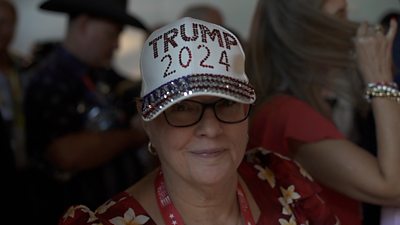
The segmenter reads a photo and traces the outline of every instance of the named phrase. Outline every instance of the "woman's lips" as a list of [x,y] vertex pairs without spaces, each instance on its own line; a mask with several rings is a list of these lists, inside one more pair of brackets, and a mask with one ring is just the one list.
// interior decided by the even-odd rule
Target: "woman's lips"
[[189,152],[195,155],[200,156],[206,158],[210,158],[218,156],[224,153],[226,151],[223,149],[206,149],[208,150],[203,150],[193,151]]

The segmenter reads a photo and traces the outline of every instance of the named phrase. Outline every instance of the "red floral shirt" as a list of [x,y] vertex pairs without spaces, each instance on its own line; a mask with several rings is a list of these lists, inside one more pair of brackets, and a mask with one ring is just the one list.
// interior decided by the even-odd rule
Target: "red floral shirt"
[[[340,225],[339,221],[329,208],[321,199],[318,194],[320,188],[304,170],[300,166],[289,159],[266,150],[258,148],[247,152],[245,159],[239,168],[239,172],[246,183],[256,202],[260,209],[260,216],[257,220],[257,225]],[[71,207],[60,220],[60,225],[139,225],[143,224],[148,225],[154,225],[155,223],[149,215],[143,208],[138,201],[126,192],[122,192],[112,198],[101,206],[96,211],[91,211],[88,207],[81,205]]]
[[[287,142],[291,139],[300,141],[304,143],[316,142],[321,140],[330,139],[345,139],[344,135],[336,128],[334,124],[323,116],[309,105],[302,101],[292,96],[286,95],[279,95],[274,97],[259,108],[253,116],[252,119],[249,132],[249,143],[248,148],[252,148],[260,146],[288,157],[293,154]],[[333,211],[339,218],[344,225],[362,225],[361,204],[359,201],[350,198],[330,188],[320,184],[322,191],[320,194]]]

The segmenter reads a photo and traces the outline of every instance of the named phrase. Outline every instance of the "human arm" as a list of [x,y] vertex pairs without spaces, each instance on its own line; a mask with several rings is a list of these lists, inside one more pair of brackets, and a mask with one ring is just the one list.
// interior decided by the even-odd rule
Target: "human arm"
[[[322,183],[336,190],[356,199],[366,202],[385,205],[400,205],[400,180],[398,175],[400,172],[400,140],[397,133],[400,127],[400,104],[390,99],[374,97],[371,104],[375,119],[378,145],[378,154],[376,158],[365,150],[346,140],[326,140],[304,144],[294,140],[290,141],[291,150],[296,148],[294,158],[299,162],[318,180]],[[367,25],[363,24],[359,29],[357,41],[356,41],[359,65],[365,83],[373,82],[392,81],[391,64],[391,48],[394,36],[397,26],[393,20],[390,30],[386,35],[369,33]]]
[[341,139],[335,140],[324,140],[312,143],[302,144],[297,144],[292,140],[290,146],[298,145],[297,152],[294,157],[314,178],[323,184],[349,196],[355,199],[366,202],[385,205],[400,205],[399,192],[398,177],[391,180],[383,174],[383,169],[380,165],[380,160],[368,152],[349,141]]
[[29,146],[36,159],[43,164],[50,165],[58,170],[66,172],[75,172],[80,170],[93,168],[106,162],[124,151],[140,148],[147,140],[142,127],[134,127],[125,117],[119,118],[120,112],[111,105],[103,106],[91,99],[78,77],[64,75],[57,71],[38,70],[35,74],[35,79],[30,84],[25,101],[25,108],[27,117]]
[[90,169],[100,165],[110,160],[120,153],[126,150],[139,148],[146,142],[147,138],[146,134],[142,131],[124,129],[126,130],[113,130],[102,132],[82,131],[82,132],[70,134],[54,139],[46,151],[46,156],[53,166],[63,171],[68,171],[72,172],[81,170]]

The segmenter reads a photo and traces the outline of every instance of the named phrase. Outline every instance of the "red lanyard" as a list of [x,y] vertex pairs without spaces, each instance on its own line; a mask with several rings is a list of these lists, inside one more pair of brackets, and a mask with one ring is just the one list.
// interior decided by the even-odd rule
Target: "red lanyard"
[[[157,198],[157,202],[162,214],[165,224],[170,225],[185,225],[182,218],[177,210],[174,206],[170,197],[166,189],[164,178],[161,169],[155,181],[155,185]],[[237,189],[237,194],[242,215],[245,221],[245,225],[255,225],[255,223],[244,192],[239,182],[238,184]]]
[[96,86],[95,84],[87,74],[86,74],[81,77],[81,78],[85,86],[89,91],[94,92],[96,91]]

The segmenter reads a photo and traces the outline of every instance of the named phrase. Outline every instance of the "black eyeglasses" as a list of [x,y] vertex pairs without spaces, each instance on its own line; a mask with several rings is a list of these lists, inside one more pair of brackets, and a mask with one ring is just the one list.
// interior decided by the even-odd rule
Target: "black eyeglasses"
[[250,111],[251,105],[237,102],[231,100],[225,99],[221,99],[217,101],[212,103],[204,103],[192,100],[184,100],[174,104],[163,112],[164,115],[169,125],[176,127],[186,127],[191,126],[199,122],[203,116],[204,112],[208,107],[212,108],[215,116],[220,122],[231,124],[235,123],[239,123],[245,120],[248,116]]

